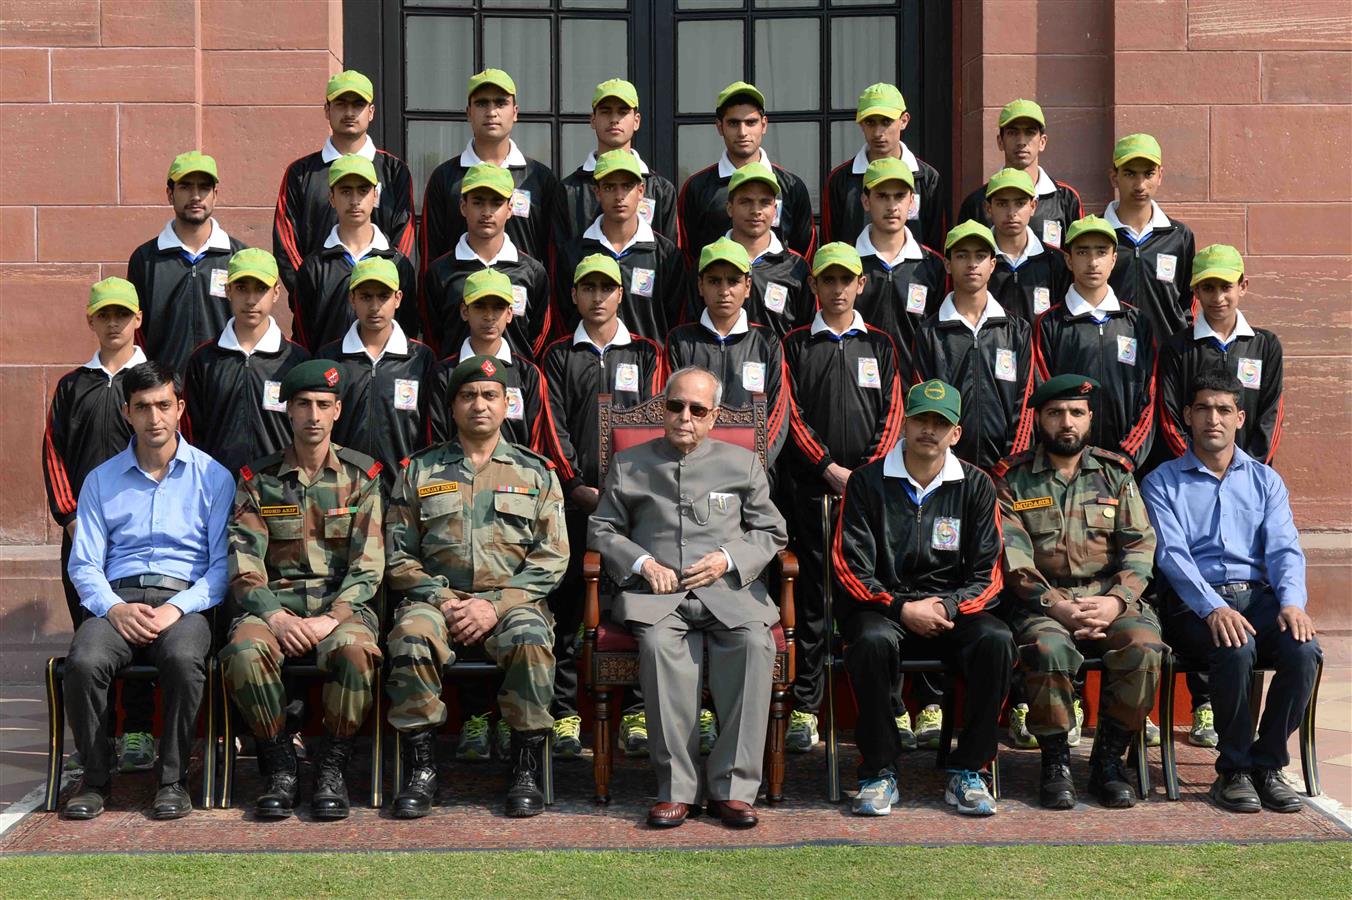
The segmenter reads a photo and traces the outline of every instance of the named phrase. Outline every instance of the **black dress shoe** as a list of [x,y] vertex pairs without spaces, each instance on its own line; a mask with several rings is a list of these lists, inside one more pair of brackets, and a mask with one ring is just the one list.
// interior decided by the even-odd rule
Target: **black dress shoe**
[[650,827],[659,828],[673,828],[682,825],[691,814],[691,807],[685,803],[659,801],[650,808],[647,818],[647,823]]
[[95,818],[103,812],[110,793],[110,785],[96,786],[82,782],[75,794],[68,799],[63,811],[65,817],[69,819],[86,820]]
[[1246,813],[1257,813],[1261,811],[1262,803],[1249,773],[1244,771],[1219,773],[1209,792],[1209,796],[1218,806],[1231,812]]
[[192,810],[192,802],[187,790],[181,782],[161,786],[157,792],[154,799],[151,813],[153,819],[164,820],[181,818],[188,815]]
[[750,828],[758,825],[758,817],[751,805],[741,801],[708,799],[708,806],[711,815],[717,815],[725,826],[735,828]]
[[1255,771],[1253,780],[1255,789],[1263,807],[1276,812],[1289,813],[1299,812],[1303,804],[1299,795],[1284,779],[1280,771],[1275,769],[1260,769]]

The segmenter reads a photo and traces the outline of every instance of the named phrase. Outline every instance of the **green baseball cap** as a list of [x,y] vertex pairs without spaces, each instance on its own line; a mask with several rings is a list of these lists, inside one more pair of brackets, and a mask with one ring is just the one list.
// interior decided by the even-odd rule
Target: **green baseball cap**
[[360,72],[353,70],[346,70],[332,76],[328,80],[326,90],[326,101],[332,101],[345,93],[354,93],[361,97],[368,103],[372,102],[374,98],[374,88],[370,79]]
[[937,413],[954,425],[959,424],[961,416],[961,395],[958,389],[938,379],[933,379],[912,386],[905,397],[904,412],[907,418],[929,412]]
[[1234,246],[1222,244],[1212,244],[1195,253],[1190,286],[1194,287],[1205,279],[1216,279],[1235,284],[1244,277],[1245,269],[1241,254]]
[[1157,165],[1162,164],[1162,149],[1157,139],[1146,133],[1136,133],[1125,136],[1118,140],[1114,146],[1112,158],[1114,168],[1119,167],[1128,160],[1136,158],[1143,158]]
[[453,401],[460,387],[466,383],[478,381],[488,381],[497,383],[506,387],[505,367],[502,361],[487,355],[476,355],[463,360],[452,370],[447,383],[447,392],[448,402]]
[[1094,392],[1101,388],[1098,381],[1083,375],[1067,373],[1053,377],[1042,383],[1030,396],[1028,405],[1036,409],[1049,402],[1068,399],[1079,399],[1090,400]]
[[379,180],[372,162],[364,157],[356,154],[348,154],[340,157],[330,165],[328,176],[328,183],[331,188],[345,176],[352,175],[358,176],[371,185],[377,185]]
[[1039,126],[1045,129],[1046,123],[1043,111],[1039,104],[1031,100],[1023,99],[1015,99],[1003,107],[997,121],[997,127],[1002,128],[1014,121],[1020,119],[1029,119],[1036,122]]
[[753,162],[745,165],[735,171],[729,181],[728,192],[729,198],[741,187],[750,182],[762,182],[770,186],[776,196],[780,196],[781,190],[777,177],[769,167],[759,162]]
[[1068,250],[1075,240],[1087,234],[1096,233],[1107,237],[1114,246],[1117,244],[1117,234],[1112,225],[1105,219],[1091,214],[1073,222],[1062,244],[1062,248]]
[[744,274],[750,272],[751,264],[748,253],[742,245],[726,237],[722,237],[702,248],[699,259],[698,272],[702,273],[707,267],[717,262],[725,262],[732,265]]
[[515,97],[517,93],[516,85],[510,75],[501,69],[487,68],[482,71],[471,76],[468,82],[467,97],[472,97],[475,92],[485,86],[496,86]]
[[274,255],[260,248],[244,248],[234,254],[228,262],[226,283],[229,284],[245,277],[255,278],[270,288],[276,285],[279,279],[278,267]]
[[341,371],[339,363],[332,360],[319,358],[307,360],[291,368],[284,377],[280,386],[279,399],[283,402],[289,401],[297,392],[318,392],[339,395],[341,386]]
[[501,271],[490,267],[486,267],[475,272],[468,276],[465,282],[461,301],[468,306],[481,300],[493,297],[500,298],[510,305],[514,299],[512,284],[509,277]]
[[215,181],[219,181],[216,161],[210,156],[204,154],[197,150],[191,150],[180,154],[175,157],[168,171],[168,180],[175,182],[179,181],[187,175],[195,172],[208,175]]
[[639,108],[639,98],[635,86],[629,81],[618,78],[611,78],[597,85],[592,98],[592,107],[594,108],[604,99],[608,97],[618,99],[634,110]]
[[1015,189],[1031,197],[1037,197],[1035,184],[1026,171],[1007,167],[1001,169],[994,174],[987,183],[984,197],[989,198],[998,191],[1005,189]]
[[889,83],[875,83],[865,88],[858,98],[856,119],[857,123],[870,116],[878,115],[891,119],[898,119],[907,110],[903,95],[897,87]]
[[464,195],[475,189],[486,189],[506,199],[510,199],[515,189],[515,183],[513,177],[508,169],[489,163],[482,162],[471,166],[462,179],[460,194]]
[[765,104],[765,98],[762,92],[752,84],[744,81],[736,81],[724,88],[717,97],[716,110],[721,111],[730,100],[738,95],[747,95],[753,98],[758,106],[764,110]]
[[618,173],[627,173],[642,181],[642,173],[637,159],[632,152],[624,149],[614,149],[601,154],[597,158],[593,176],[594,180],[599,182],[606,176]]
[[397,267],[393,260],[378,256],[368,256],[358,261],[353,267],[348,284],[349,290],[354,290],[361,284],[371,281],[375,281],[395,291],[400,290],[400,280]]
[[593,253],[583,258],[577,265],[573,274],[573,284],[579,283],[585,276],[595,273],[603,275],[611,280],[617,285],[623,285],[623,277],[619,266],[615,258],[605,253]]
[[944,249],[946,253],[962,240],[972,238],[980,240],[988,245],[993,252],[998,252],[998,247],[991,229],[987,226],[977,221],[968,219],[949,231],[945,240]]
[[863,177],[863,185],[867,190],[871,190],[875,187],[887,181],[898,180],[904,182],[913,192],[915,188],[914,175],[909,166],[902,159],[895,157],[883,157],[869,163]]
[[841,266],[856,276],[862,274],[862,261],[857,251],[849,244],[841,242],[831,242],[820,247],[813,256],[811,268],[811,273],[814,277],[818,276],[827,268],[831,266]]
[[87,314],[92,314],[103,308],[110,306],[121,306],[135,312],[140,310],[138,294],[133,284],[125,279],[114,276],[102,280],[92,285],[86,310]]

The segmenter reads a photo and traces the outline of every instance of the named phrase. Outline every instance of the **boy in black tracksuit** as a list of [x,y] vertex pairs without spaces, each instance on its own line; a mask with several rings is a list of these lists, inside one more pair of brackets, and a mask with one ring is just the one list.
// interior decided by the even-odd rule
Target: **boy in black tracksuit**
[[911,169],[900,159],[884,157],[869,164],[862,178],[862,208],[869,222],[855,241],[855,248],[862,260],[865,284],[854,305],[866,322],[888,334],[896,348],[900,369],[905,379],[911,370],[911,351],[917,328],[924,318],[936,312],[946,291],[947,279],[943,258],[917,240],[907,223],[917,197]]
[[948,204],[938,171],[914,155],[901,138],[911,119],[901,93],[893,84],[879,83],[865,88],[858,101],[856,118],[865,139],[865,144],[852,160],[842,163],[830,172],[823,193],[822,227],[823,241],[855,242],[869,222],[869,216],[861,206],[866,170],[872,161],[889,158],[900,159],[912,173],[912,190],[916,192],[905,221],[918,241],[928,246],[939,246],[944,237]]
[[182,385],[186,408],[181,427],[187,439],[237,476],[243,465],[285,448],[291,442],[292,430],[285,404],[280,398],[281,383],[291,368],[311,357],[303,347],[284,339],[271,313],[280,293],[278,266],[270,252],[250,247],[231,257],[226,285],[232,316],[217,340],[199,346],[189,361]]
[[332,133],[321,149],[293,161],[286,169],[278,192],[273,229],[273,248],[283,283],[290,295],[295,289],[297,272],[305,259],[322,248],[338,218],[330,199],[329,166],[343,155],[356,154],[371,162],[377,174],[377,201],[373,220],[392,248],[407,258],[413,257],[416,243],[414,223],[413,182],[408,166],[398,157],[377,148],[368,133],[374,114],[374,86],[366,76],[350,69],[328,78],[325,111]]
[[[1037,204],[1028,224],[1041,243],[1060,249],[1071,224],[1083,216],[1083,208],[1078,192],[1068,184],[1053,180],[1040,165],[1040,155],[1047,146],[1046,120],[1040,105],[1031,100],[1017,99],[1003,107],[997,121],[997,144],[1004,154],[1004,167],[1025,172],[1034,186],[1034,194]],[[990,193],[989,182],[965,198],[959,212],[959,221],[974,220],[991,227],[996,224],[987,203]]]
[[176,156],[168,172],[166,194],[175,214],[157,237],[137,247],[128,261],[127,280],[133,283],[140,301],[142,322],[135,338],[147,357],[182,372],[192,351],[205,340],[214,340],[221,332],[229,315],[225,288],[228,260],[245,245],[229,236],[212,216],[217,198],[218,177],[215,160],[194,150]]
[[997,243],[996,264],[988,289],[1006,312],[1019,317],[1029,324],[1063,297],[1070,284],[1070,275],[1060,248],[1046,246],[1037,236],[1030,224],[1040,204],[1034,184],[1026,172],[1007,167],[994,174],[986,186],[985,210]]
[[[355,264],[364,258],[381,257],[393,262],[400,274],[401,290],[411,296],[416,294],[416,273],[409,259],[391,246],[386,236],[372,219],[378,197],[378,175],[372,164],[362,156],[348,155],[336,160],[328,169],[330,203],[337,212],[337,220],[320,248],[305,258],[298,271],[290,300],[293,317],[293,339],[313,352],[330,342],[341,339],[354,321],[348,282]],[[416,307],[411,302],[399,315],[400,324],[407,333],[416,335],[420,326]]]
[[633,83],[613,77],[597,85],[592,100],[591,126],[597,137],[597,148],[591,152],[579,167],[561,181],[565,199],[565,219],[567,230],[559,239],[562,244],[582,234],[602,211],[593,189],[595,181],[593,174],[598,156],[610,150],[623,149],[633,154],[640,170],[644,184],[644,195],[639,205],[639,214],[656,232],[674,243],[678,235],[676,220],[676,190],[672,182],[651,170],[633,147],[634,136],[640,127],[639,97]]
[[[666,376],[660,348],[651,339],[631,334],[617,313],[625,301],[622,270],[611,254],[599,253],[583,258],[573,270],[573,299],[581,319],[573,334],[553,342],[546,351],[543,362],[546,386],[546,440],[548,452],[555,464],[565,499],[565,515],[571,546],[585,546],[586,524],[599,501],[598,394],[610,393],[617,409],[635,406],[660,392]],[[577,711],[577,639],[582,613],[581,553],[573,553],[563,579],[548,599],[555,619],[555,752],[563,757],[581,754],[580,721]],[[647,734],[642,699],[634,692],[622,718],[620,746],[627,756],[647,755]]]
[[1088,216],[1073,224],[1065,242],[1073,283],[1063,302],[1039,317],[1034,327],[1034,352],[1040,380],[1072,372],[1098,381],[1102,389],[1094,393],[1091,403],[1093,418],[1088,444],[1121,453],[1139,467],[1150,454],[1154,428],[1157,348],[1154,329],[1143,311],[1119,301],[1108,281],[1117,253],[1117,236],[1110,224],[1100,217]]
[[551,336],[555,321],[548,274],[541,261],[521,253],[505,229],[512,216],[510,200],[515,189],[510,171],[484,162],[469,168],[460,183],[459,211],[466,224],[453,249],[428,264],[422,276],[419,302],[425,338],[435,351],[445,356],[455,354],[470,332],[469,324],[462,312],[466,278],[487,266],[506,274],[512,286],[511,315],[505,338],[515,356],[537,360]]
[[622,150],[611,150],[599,157],[594,172],[596,192],[602,212],[581,236],[569,242],[559,255],[559,267],[554,274],[558,309],[570,311],[564,315],[564,326],[575,329],[578,319],[569,294],[575,268],[584,257],[603,252],[615,258],[623,275],[624,298],[619,314],[629,332],[661,344],[670,330],[682,320],[691,290],[683,256],[673,243],[655,232],[638,213],[645,189],[638,163],[632,154]]
[[829,632],[821,586],[830,528],[823,520],[823,498],[841,495],[852,470],[887,453],[898,439],[902,417],[902,391],[896,351],[889,335],[867,324],[853,305],[864,286],[862,262],[853,248],[843,243],[829,243],[816,252],[810,282],[821,307],[812,324],[790,332],[783,341],[785,366],[790,379],[792,459],[794,546],[801,568],[796,596],[797,677],[793,686],[794,706],[786,749],[804,753],[817,743],[816,711],[821,705]]
[[811,257],[817,243],[810,196],[802,179],[780,166],[774,165],[761,147],[769,122],[765,112],[765,97],[754,85],[739,81],[726,87],[717,98],[715,125],[726,147],[718,162],[691,175],[682,186],[677,201],[679,244],[689,267],[695,266],[703,247],[726,234],[730,224],[727,207],[729,181],[736,170],[750,162],[760,162],[775,173],[781,192],[772,226],[784,245],[805,258]]

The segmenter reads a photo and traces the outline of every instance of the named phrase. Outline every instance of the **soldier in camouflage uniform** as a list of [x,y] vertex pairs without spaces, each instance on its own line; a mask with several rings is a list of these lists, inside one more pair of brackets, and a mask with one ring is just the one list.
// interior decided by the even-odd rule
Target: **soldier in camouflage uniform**
[[426,816],[437,788],[435,733],[448,716],[441,698],[442,668],[455,660],[454,646],[481,644],[505,675],[498,697],[502,716],[511,728],[512,777],[506,800],[507,816],[534,816],[543,810],[544,798],[535,778],[553,722],[550,712],[554,682],[553,625],[544,600],[565,573],[569,552],[560,485],[547,459],[499,437],[507,407],[504,373],[496,359],[478,354],[461,362],[451,374],[447,391],[458,437],[413,455],[396,483],[389,512],[387,578],[390,589],[404,595],[387,643],[392,662],[388,683],[389,721],[404,737],[408,776],[392,807],[395,818]]
[[339,364],[316,358],[290,369],[279,388],[295,433],[293,445],[242,468],[229,533],[230,592],[245,614],[234,622],[229,643],[220,653],[228,690],[257,741],[260,765],[270,781],[254,807],[257,818],[273,819],[291,816],[297,793],[297,757],[285,725],[287,700],[281,671],[285,659],[312,655],[327,677],[323,687],[323,718],[330,741],[316,769],[311,808],[316,819],[342,819],[350,812],[344,776],[354,736],[366,718],[373,699],[373,677],[382,655],[377,643],[378,617],[371,604],[379,587],[385,560],[379,463],[360,453],[332,444],[330,434],[341,412]]
[[1151,578],[1156,539],[1132,473],[1132,462],[1116,453],[1084,445],[1091,425],[1090,398],[1099,385],[1085,376],[1066,374],[1046,381],[1028,401],[1036,409],[1041,446],[997,463],[993,473],[1001,510],[1006,591],[1010,596],[1010,621],[1024,669],[1029,700],[1028,728],[1037,738],[1042,754],[1040,801],[1046,808],[1069,809],[1077,802],[1069,767],[1067,736],[1074,715],[1072,681],[1086,654],[1103,657],[1103,702],[1091,758],[1090,791],[1106,807],[1130,807],[1136,800],[1121,759],[1154,704],[1164,647],[1156,614],[1141,598]]

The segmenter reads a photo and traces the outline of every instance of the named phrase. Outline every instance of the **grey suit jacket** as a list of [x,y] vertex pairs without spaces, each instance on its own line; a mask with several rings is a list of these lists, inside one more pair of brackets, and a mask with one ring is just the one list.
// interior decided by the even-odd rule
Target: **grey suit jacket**
[[726,550],[734,565],[720,581],[694,592],[719,621],[730,628],[755,620],[768,626],[778,620],[778,613],[758,575],[787,541],[786,523],[771,501],[769,484],[758,456],[743,448],[708,437],[686,457],[662,437],[617,453],[609,468],[598,507],[589,521],[588,547],[600,552],[609,575],[622,588],[611,611],[615,621],[653,624],[674,610],[687,593],[651,594],[645,579],[632,573],[635,562],[646,553],[678,573],[712,551]]

